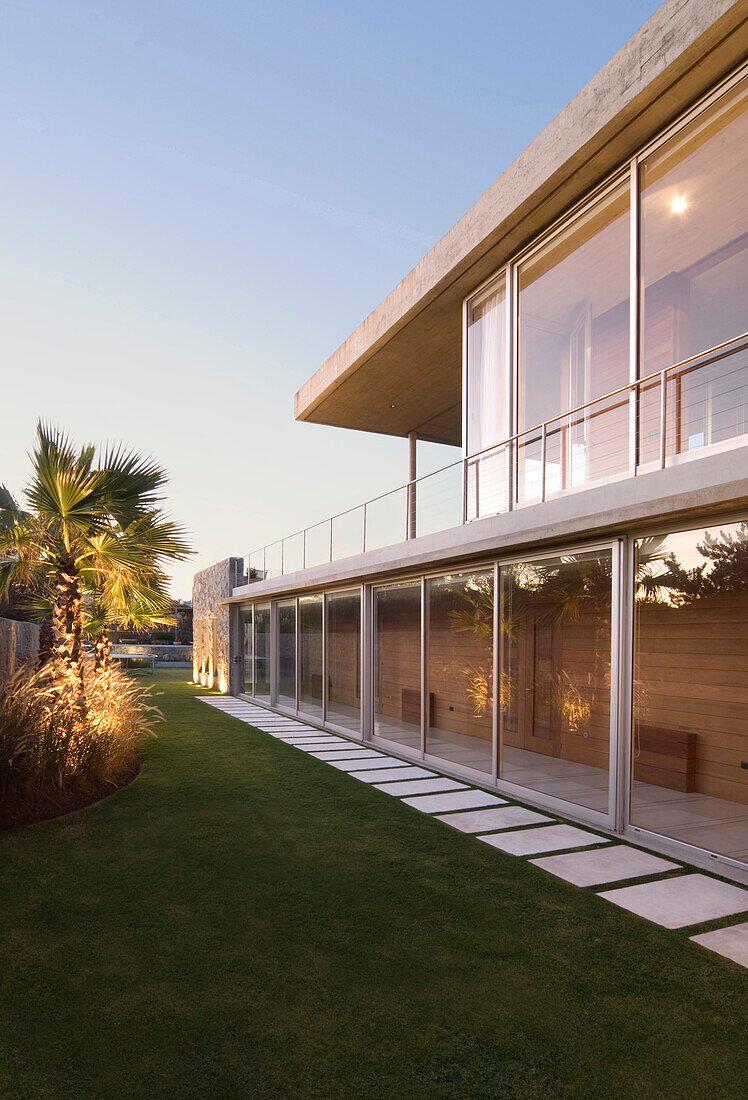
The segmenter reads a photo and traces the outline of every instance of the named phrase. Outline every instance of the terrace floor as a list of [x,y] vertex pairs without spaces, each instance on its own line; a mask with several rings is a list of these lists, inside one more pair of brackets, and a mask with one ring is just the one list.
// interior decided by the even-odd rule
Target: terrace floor
[[[298,752],[299,724],[268,718],[274,737],[193,698],[206,693],[169,671],[155,673],[166,723],[145,747],[145,768],[133,785],[78,814],[0,835],[0,892],[3,899],[3,966],[0,972],[0,1093],[4,1098],[197,1097],[531,1098],[622,1095],[636,1097],[741,1096],[747,1069],[743,1025],[748,999],[743,968],[690,940],[695,928],[664,929],[598,897],[601,886],[574,885],[510,850],[531,832],[572,826],[543,823],[491,832],[491,844],[418,810],[373,778],[382,758],[368,756],[370,782],[349,775],[350,758],[330,759],[335,745]],[[739,918],[734,916],[700,924],[698,937],[711,947]],[[598,880],[614,845],[594,847]],[[666,886],[689,878],[681,870],[650,876]],[[466,790],[438,777],[448,794]],[[411,767],[400,763],[401,784]]]

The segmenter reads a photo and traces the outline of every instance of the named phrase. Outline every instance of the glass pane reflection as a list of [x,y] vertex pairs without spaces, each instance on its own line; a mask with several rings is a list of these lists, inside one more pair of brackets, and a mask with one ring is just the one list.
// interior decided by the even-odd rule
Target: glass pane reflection
[[640,827],[738,860],[748,860],[748,687],[748,524],[742,523],[642,539],[636,543],[636,592],[631,823]]
[[489,774],[493,771],[492,755],[493,653],[493,572],[442,577],[428,582],[428,717],[426,747],[428,753]]
[[421,749],[421,592],[420,583],[378,587],[374,592],[375,643],[374,650],[374,733],[418,751]]
[[254,604],[254,694],[256,698],[260,698],[269,702],[271,693],[270,678],[271,674],[270,663],[270,604]]
[[245,694],[253,695],[253,609],[251,605],[242,609],[241,617],[242,623],[243,655],[243,690]]
[[[747,332],[748,320],[748,79],[743,80],[645,160],[642,169],[642,285],[641,372],[643,377],[705,351]],[[745,432],[748,419],[748,393],[744,362],[723,361],[672,377],[667,398],[669,430],[667,444],[668,457],[693,450]],[[656,458],[659,444],[659,392],[641,403],[641,459],[645,462]]]
[[321,722],[323,718],[322,642],[322,596],[300,597],[299,604],[299,708]]
[[292,600],[278,604],[278,702],[287,707],[296,708],[296,601]]
[[327,717],[330,722],[350,730],[360,736],[361,730],[360,692],[361,678],[360,658],[361,650],[361,599],[359,591],[332,594],[327,597],[327,678],[328,684]]
[[609,783],[612,556],[610,550],[575,554],[501,568],[502,608],[502,659],[500,689],[502,745],[500,774],[504,780],[598,811],[607,812]]

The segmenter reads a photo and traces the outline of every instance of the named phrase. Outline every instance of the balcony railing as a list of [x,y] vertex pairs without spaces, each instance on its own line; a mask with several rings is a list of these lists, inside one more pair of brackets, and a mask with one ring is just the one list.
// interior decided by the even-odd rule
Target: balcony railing
[[748,434],[748,333],[714,349],[663,369],[517,434],[474,455],[468,456],[250,553],[247,562],[248,575],[254,579],[281,576],[454,527],[599,484],[666,468],[709,448],[716,449]]

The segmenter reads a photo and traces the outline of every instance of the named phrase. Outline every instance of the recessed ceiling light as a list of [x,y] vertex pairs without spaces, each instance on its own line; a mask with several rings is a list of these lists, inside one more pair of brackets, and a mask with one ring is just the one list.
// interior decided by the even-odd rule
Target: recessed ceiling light
[[395,409],[396,407],[397,406],[393,403],[394,404],[390,404],[389,407],[391,409]]
[[687,208],[688,204],[685,196],[678,196],[670,203],[670,213],[677,214],[684,212]]

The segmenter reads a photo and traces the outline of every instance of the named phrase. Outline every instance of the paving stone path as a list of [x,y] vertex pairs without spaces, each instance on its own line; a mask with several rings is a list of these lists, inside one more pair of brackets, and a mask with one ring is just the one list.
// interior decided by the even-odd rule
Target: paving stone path
[[[225,696],[198,696],[203,702],[278,739],[406,804],[501,851],[517,857],[539,857],[528,860],[535,866],[578,887],[612,887],[598,892],[597,896],[669,929],[691,927],[748,912],[748,890],[681,866],[680,864],[574,825],[554,821],[552,817],[513,803],[504,798],[441,775],[435,769],[412,764],[361,744],[278,715],[260,706]],[[748,922],[691,935],[692,941],[748,968]]]

